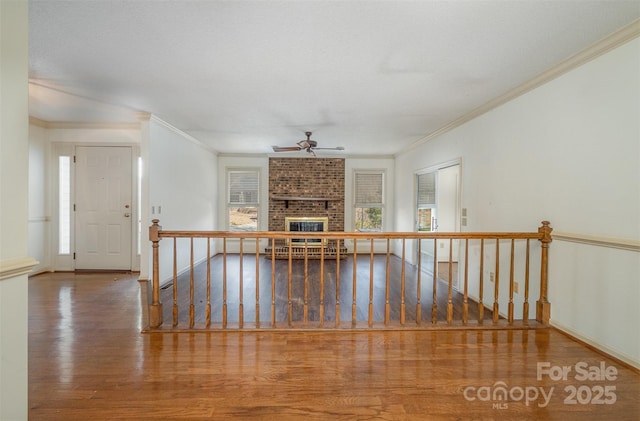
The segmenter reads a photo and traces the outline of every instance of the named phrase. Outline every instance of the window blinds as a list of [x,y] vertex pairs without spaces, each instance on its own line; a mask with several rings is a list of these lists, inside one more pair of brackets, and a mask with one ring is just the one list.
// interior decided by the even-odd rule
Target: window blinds
[[436,184],[435,180],[436,174],[434,171],[429,173],[419,174],[417,177],[417,203],[418,207],[425,207],[437,204],[436,203]]
[[258,171],[229,171],[229,205],[254,205],[258,204],[259,190],[259,175]]
[[366,172],[368,173],[355,173],[355,203],[357,207],[365,207],[365,205],[383,205],[383,172],[372,173]]

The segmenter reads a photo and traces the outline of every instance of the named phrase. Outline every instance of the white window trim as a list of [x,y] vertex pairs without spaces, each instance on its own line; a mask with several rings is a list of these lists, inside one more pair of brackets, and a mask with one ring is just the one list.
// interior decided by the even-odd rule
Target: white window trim
[[[387,175],[385,169],[358,168],[354,168],[353,171],[352,218],[352,222],[353,230],[356,231],[357,221],[357,214],[356,209],[365,207],[370,208],[379,207],[382,211],[382,220],[380,232],[384,232],[385,228],[386,210],[385,211],[386,199],[386,179]],[[381,203],[359,203],[356,201],[357,195],[357,174],[378,174],[382,175],[381,186],[382,188]]]
[[229,216],[229,208],[234,207],[239,207],[237,203],[230,203],[230,174],[234,172],[253,172],[257,174],[258,183],[257,192],[257,202],[244,203],[244,205],[257,208],[257,224],[256,231],[259,231],[262,223],[261,210],[261,205],[260,201],[262,185],[262,169],[259,167],[225,167],[225,206],[224,210],[225,216],[225,227],[227,231],[231,231]]

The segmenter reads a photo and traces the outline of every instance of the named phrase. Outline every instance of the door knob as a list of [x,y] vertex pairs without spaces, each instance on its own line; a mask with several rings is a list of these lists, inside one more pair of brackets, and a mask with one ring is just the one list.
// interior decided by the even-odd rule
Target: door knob
[[130,217],[130,213],[125,213],[124,216],[126,217]]

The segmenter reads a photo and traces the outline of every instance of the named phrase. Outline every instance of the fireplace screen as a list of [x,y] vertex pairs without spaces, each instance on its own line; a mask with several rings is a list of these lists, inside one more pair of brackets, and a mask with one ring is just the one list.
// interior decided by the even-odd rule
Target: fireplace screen
[[[328,217],[285,217],[285,231],[308,232],[324,232],[328,231]],[[306,238],[307,246],[319,247],[324,245],[327,239],[315,238]],[[292,245],[297,245],[304,246],[305,242],[305,238],[293,238],[290,240]],[[287,240],[287,246],[289,243]]]

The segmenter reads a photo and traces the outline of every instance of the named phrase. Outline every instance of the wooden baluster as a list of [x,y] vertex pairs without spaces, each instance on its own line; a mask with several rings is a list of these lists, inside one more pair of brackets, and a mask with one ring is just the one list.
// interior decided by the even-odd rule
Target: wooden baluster
[[275,246],[275,238],[272,238],[271,241],[271,324],[272,328],[276,328],[276,269]]
[[222,326],[225,330],[227,326],[227,242],[226,236],[223,240],[223,294],[222,317]]
[[177,269],[177,238],[173,236],[173,307],[172,309],[173,325],[175,328],[178,324],[178,318],[179,314],[178,303],[178,292]]
[[479,288],[478,311],[478,319],[479,323],[483,323],[484,319],[484,305],[483,301],[484,285],[484,269],[483,271],[484,263],[484,237],[480,241],[480,252],[479,275]]
[[469,243],[469,239],[465,239],[465,268],[464,275],[463,310],[463,324],[467,324],[468,322],[469,305],[468,304],[468,261]]
[[499,319],[499,305],[498,301],[499,297],[499,239],[496,239],[495,271],[494,286],[494,293],[493,316],[493,322],[497,323]]
[[357,239],[354,239],[353,260],[353,268],[352,291],[352,326],[356,327],[357,319],[357,303],[356,299],[357,291]]
[[190,287],[190,291],[189,322],[189,328],[193,328],[195,321],[195,307],[194,303],[195,299],[194,294],[195,294],[194,277],[194,240],[192,236],[190,239],[190,281],[189,283]]
[[416,299],[417,299],[416,304],[416,324],[421,326],[421,241],[422,240],[418,239],[418,249],[417,276]]
[[292,324],[292,275],[293,277],[292,270],[292,256],[293,242],[290,240],[288,251],[288,325],[291,326]]
[[453,281],[452,274],[453,276],[452,257],[453,250],[452,243],[453,239],[449,238],[449,250],[448,273],[448,290],[447,313],[447,323],[451,324],[453,319],[453,303],[452,299],[453,295]]
[[206,268],[207,266],[206,285],[206,310],[205,321],[206,327],[210,327],[211,319],[211,270],[210,266],[211,262],[211,253],[210,248],[211,238],[207,237],[207,263]]
[[433,241],[434,246],[433,249],[433,285],[432,290],[433,288],[432,305],[432,323],[435,324],[437,323],[438,313],[437,315],[438,310],[437,301],[437,258],[438,260],[437,251],[437,241],[435,238]]
[[336,293],[335,316],[335,323],[336,327],[340,327],[340,274],[341,256],[341,252],[340,239],[337,239],[336,250]]
[[374,269],[374,240],[372,237],[370,240],[370,271],[369,294],[369,313],[368,318],[369,316],[368,323],[369,327],[373,327],[373,303]]
[[548,221],[542,221],[542,226],[537,230],[540,235],[539,241],[541,242],[541,264],[540,287],[540,298],[536,304],[536,320],[548,326],[550,317],[550,304],[547,297],[548,289],[548,252],[549,246],[552,240],[551,233],[553,230]]
[[526,239],[526,251],[525,274],[525,287],[524,292],[523,315],[523,320],[525,324],[528,324],[529,318],[529,282],[530,260],[530,239]]
[[239,311],[238,318],[238,326],[241,330],[243,327],[244,317],[243,294],[243,262],[244,258],[243,251],[243,238],[240,238],[239,241],[239,304],[238,313]]
[[391,239],[387,238],[386,257],[386,262],[385,285],[385,325],[389,326],[390,318],[390,254],[391,256],[390,249],[390,240]]
[[149,308],[149,324],[151,328],[157,328],[161,326],[163,322],[163,313],[162,304],[160,300],[159,261],[159,244],[160,238],[159,233],[162,229],[158,219],[153,219],[152,224],[149,228],[149,238],[152,243],[152,302]]
[[405,264],[406,242],[404,238],[402,240],[402,244],[401,277],[401,301],[400,322],[403,327],[405,325],[406,317],[405,294]]
[[325,309],[324,298],[325,293],[324,288],[325,290],[324,281],[325,281],[324,277],[325,253],[325,249],[324,244],[321,248],[320,253],[320,294],[319,301],[320,299],[319,308],[319,326],[322,327],[324,326]]
[[513,301],[514,291],[514,281],[515,283],[514,274],[514,252],[515,254],[514,247],[515,239],[511,239],[510,271],[509,292],[508,315],[508,320],[509,324],[512,324],[514,320],[514,305]]
[[303,325],[306,327],[308,323],[308,241],[306,237],[304,240],[304,275],[303,306]]
[[260,328],[260,272],[259,268],[260,264],[260,257],[259,238],[256,238],[256,242],[255,247],[256,251],[255,256],[256,259],[255,264],[256,268],[255,275],[256,301],[256,311],[255,309],[256,314],[255,318],[256,324],[256,328]]

